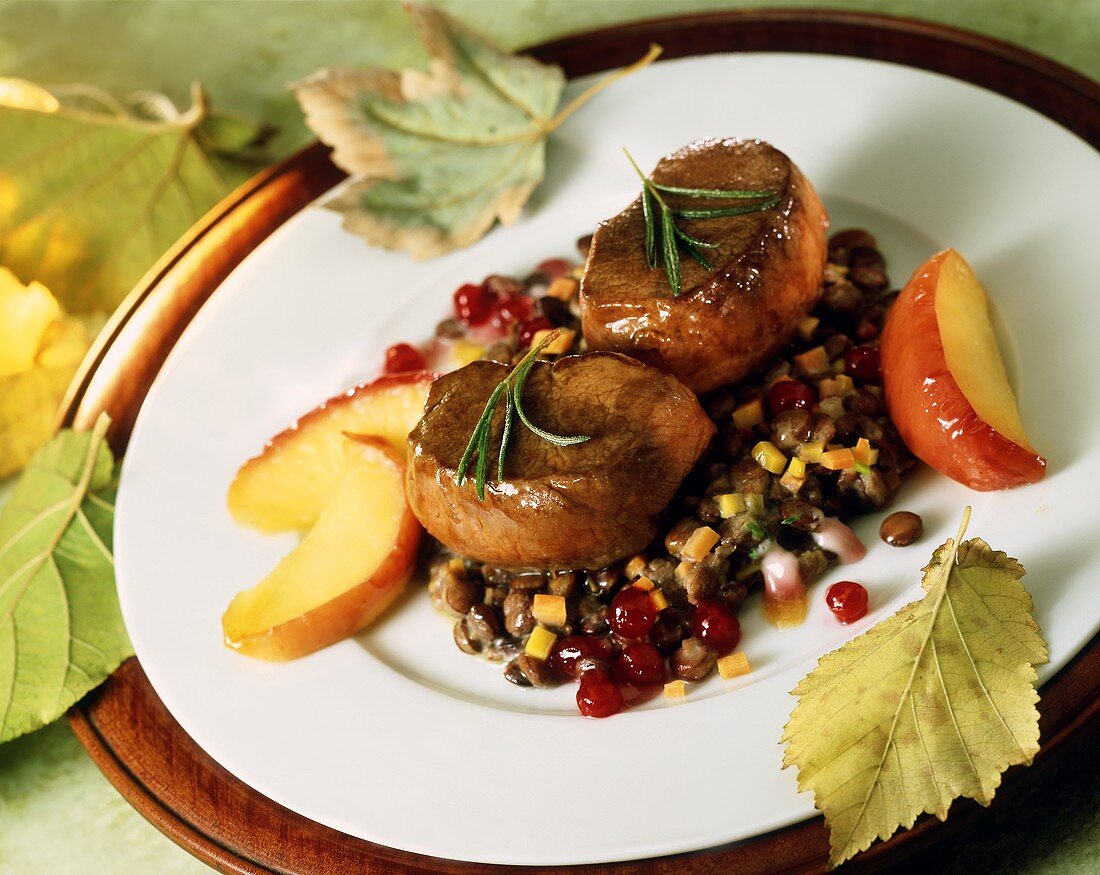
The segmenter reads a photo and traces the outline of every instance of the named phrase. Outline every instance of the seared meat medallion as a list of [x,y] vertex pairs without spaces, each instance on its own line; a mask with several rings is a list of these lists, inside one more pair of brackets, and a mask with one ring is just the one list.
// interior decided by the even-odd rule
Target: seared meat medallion
[[[651,176],[656,183],[687,188],[762,190],[778,196],[775,207],[742,215],[695,220],[678,217],[675,223],[688,234],[718,246],[704,251],[713,270],[708,270],[684,253],[682,260],[682,295],[673,297],[663,268],[649,269],[645,257],[645,228],[640,199],[599,227],[594,236],[580,290],[582,328],[589,349],[621,352],[674,375],[699,394],[740,380],[772,358],[791,339],[801,318],[813,307],[821,287],[826,254],[827,215],[812,186],[787,156],[760,140],[702,140],[662,158]],[[662,195],[672,208],[713,209],[749,202]]]
[[[505,461],[503,482],[490,478],[484,502],[478,499],[471,471],[461,487],[454,474],[469,438],[492,391],[510,371],[505,365],[481,360],[437,379],[430,390],[424,415],[410,435],[406,488],[413,512],[431,534],[456,553],[502,568],[598,569],[645,548],[656,534],[659,516],[716,431],[694,395],[674,377],[615,353],[595,353],[536,363],[523,392],[523,405],[532,421],[543,429],[565,435],[589,435],[592,440],[564,448],[546,442],[516,422]],[[505,412],[500,404],[495,417],[489,468],[494,476]]]

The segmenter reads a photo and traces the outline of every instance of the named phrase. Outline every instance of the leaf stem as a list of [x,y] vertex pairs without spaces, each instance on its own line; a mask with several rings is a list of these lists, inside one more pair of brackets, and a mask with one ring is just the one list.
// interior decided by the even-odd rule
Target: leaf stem
[[643,57],[629,65],[618,70],[590,86],[562,109],[551,119],[544,124],[542,129],[548,134],[557,128],[561,123],[595,95],[613,83],[648,66],[659,57],[663,50],[661,46],[653,43]]

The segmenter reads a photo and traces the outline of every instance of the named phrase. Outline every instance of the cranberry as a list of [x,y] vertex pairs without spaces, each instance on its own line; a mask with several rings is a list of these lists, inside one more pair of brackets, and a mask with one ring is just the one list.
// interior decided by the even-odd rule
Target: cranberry
[[527,319],[520,322],[517,335],[518,347],[522,349],[529,347],[535,334],[540,331],[551,329],[554,327],[550,320],[543,316]]
[[693,620],[694,635],[713,648],[721,655],[731,652],[739,642],[741,635],[740,625],[736,616],[718,600],[703,600],[696,605]]
[[582,659],[596,659],[605,660],[611,656],[613,645],[609,639],[577,635],[569,635],[557,642],[549,658],[549,665],[560,674],[576,679],[579,673],[578,665]]
[[639,687],[649,687],[662,684],[665,679],[665,667],[664,660],[657,648],[651,644],[643,642],[636,642],[626,646],[613,665],[614,677],[619,683]]
[[607,673],[597,670],[589,670],[582,675],[576,698],[579,711],[584,717],[603,718],[614,715],[623,709],[625,702],[623,695]]
[[648,592],[633,586],[627,586],[618,593],[611,602],[611,612],[610,623],[613,631],[625,638],[632,639],[644,638],[656,623],[658,612]]
[[797,409],[811,410],[817,399],[817,395],[808,385],[796,380],[786,379],[775,382],[769,389],[767,396],[769,406],[772,412],[776,416],[785,411]]
[[407,343],[399,343],[387,348],[385,354],[384,373],[391,374],[423,370],[427,367],[427,360],[423,352]]
[[845,369],[848,375],[865,383],[881,383],[880,357],[877,347],[871,346],[856,346],[849,349],[845,354],[844,359]]
[[494,319],[503,325],[526,320],[530,315],[533,304],[532,298],[524,294],[515,294],[500,299],[495,308]]
[[493,295],[483,286],[468,283],[461,286],[454,294],[453,298],[455,319],[466,326],[481,325],[487,321],[491,314],[494,301]]
[[830,609],[841,623],[848,624],[857,621],[866,614],[868,606],[868,594],[866,590],[861,584],[851,581],[841,581],[828,587],[825,595],[827,603]]
[[572,265],[568,260],[557,258],[559,259],[550,259],[542,262],[537,266],[536,271],[544,275],[550,281],[563,277],[572,270]]

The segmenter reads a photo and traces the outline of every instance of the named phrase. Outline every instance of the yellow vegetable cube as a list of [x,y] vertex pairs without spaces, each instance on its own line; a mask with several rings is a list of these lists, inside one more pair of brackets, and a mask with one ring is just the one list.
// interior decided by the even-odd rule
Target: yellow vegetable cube
[[695,562],[701,561],[719,541],[720,537],[718,533],[709,527],[702,526],[695,529],[684,545],[680,552],[680,556],[684,559]]
[[743,652],[735,652],[723,657],[718,660],[717,665],[719,673],[723,679],[730,679],[747,674],[751,670],[747,658]]
[[754,399],[734,409],[733,418],[734,425],[738,428],[750,428],[763,422],[764,418],[763,406],[760,399]]
[[806,471],[806,462],[800,458],[792,458],[790,461],[787,469],[787,473],[796,478],[801,478],[805,477]]
[[799,450],[798,457],[806,463],[819,463],[824,451],[824,441],[817,441],[801,445]]
[[812,316],[805,316],[799,323],[798,328],[798,332],[801,338],[805,340],[810,340],[814,332],[820,323],[820,319]]
[[525,648],[525,655],[542,660],[547,659],[557,639],[555,634],[542,626],[536,626],[529,636]]
[[672,699],[684,698],[686,694],[686,685],[684,680],[675,680],[669,682],[664,685],[664,697]]
[[724,519],[728,519],[738,513],[743,512],[746,508],[745,498],[740,493],[727,493],[716,496],[716,500],[720,516]]
[[642,576],[635,581],[633,585],[637,588],[646,591],[650,591],[654,589],[654,583],[648,577]]
[[786,466],[787,458],[771,441],[760,441],[754,446],[752,453],[753,457],[763,468],[771,473],[778,474],[782,472]]
[[669,603],[663,592],[659,589],[655,589],[651,592],[650,597],[651,601],[655,609],[659,612],[668,607]]

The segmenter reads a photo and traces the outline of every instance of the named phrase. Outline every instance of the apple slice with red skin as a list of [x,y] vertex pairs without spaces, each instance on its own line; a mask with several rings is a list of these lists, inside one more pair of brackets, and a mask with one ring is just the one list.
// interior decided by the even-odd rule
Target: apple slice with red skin
[[314,523],[335,487],[344,462],[345,433],[376,435],[386,440],[404,458],[408,435],[421,417],[428,390],[436,375],[429,372],[409,372],[381,377],[373,382],[357,386],[324,402],[267,442],[262,452],[242,466],[229,488],[227,500],[230,512],[236,520],[265,532],[305,529]]
[[378,617],[402,592],[414,566],[422,529],[407,504],[404,488],[405,457],[381,437],[350,435],[343,437],[344,462],[329,500],[300,544],[255,586],[235,596],[222,618],[225,645],[241,653],[266,660],[285,660],[302,656],[350,636]]
[[880,356],[887,406],[898,431],[910,450],[929,466],[977,491],[995,491],[1035,482],[1044,476],[1047,461],[1037,453],[1025,435],[990,320],[987,298],[971,268],[955,250],[948,249],[932,257],[915,272],[890,309],[881,339]]

